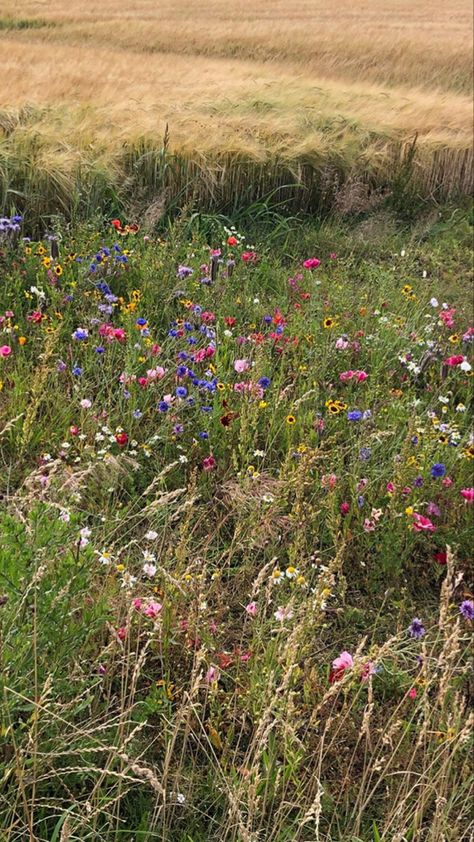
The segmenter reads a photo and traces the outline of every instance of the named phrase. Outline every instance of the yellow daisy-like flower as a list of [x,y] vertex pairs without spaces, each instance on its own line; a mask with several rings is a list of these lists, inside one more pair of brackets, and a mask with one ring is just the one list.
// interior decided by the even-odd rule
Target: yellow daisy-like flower
[[402,293],[403,295],[407,295],[411,293],[412,289],[413,289],[411,285],[407,284],[402,288]]
[[337,326],[337,321],[335,318],[331,317],[326,317],[323,322],[323,327],[326,329],[331,329]]
[[21,335],[18,339],[18,342],[20,346],[24,346],[25,345],[27,341],[26,337],[22,336]]
[[260,400],[258,405],[260,409],[263,409],[267,407],[267,402],[263,400]]
[[452,344],[458,344],[460,340],[460,338],[458,334],[454,334],[449,337],[449,342]]
[[40,256],[44,255],[46,252],[46,250],[44,246],[43,245],[39,245],[36,251],[36,254]]
[[54,267],[54,271],[57,277],[60,277],[63,273],[63,269],[61,265],[59,264],[58,264]]
[[124,571],[125,569],[125,565],[121,563],[119,564],[117,564],[115,570],[120,573]]
[[44,257],[42,261],[42,264],[44,268],[49,269],[51,265],[51,258],[47,256],[48,257]]
[[405,510],[405,514],[408,516],[412,516],[414,511],[414,510],[413,506],[408,506]]
[[220,382],[218,383],[217,384],[217,389],[220,391],[224,391],[225,389],[226,388],[224,383]]
[[296,420],[296,418],[294,415],[290,414],[286,416],[286,422],[288,425],[292,425],[295,424]]

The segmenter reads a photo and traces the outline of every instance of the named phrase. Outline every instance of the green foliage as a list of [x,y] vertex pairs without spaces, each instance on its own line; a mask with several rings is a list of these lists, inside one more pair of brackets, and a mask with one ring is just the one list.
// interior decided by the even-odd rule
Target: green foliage
[[[340,220],[312,223],[286,216],[270,195],[237,220],[197,212],[119,241],[127,261],[114,261],[115,234],[100,216],[81,227],[69,226],[66,212],[49,220],[61,253],[50,260],[50,241],[2,241],[1,343],[13,349],[0,357],[1,516],[0,569],[0,832],[9,840],[168,840],[172,842],[291,842],[407,839],[458,842],[468,824],[469,726],[466,713],[470,624],[459,613],[459,602],[470,593],[464,580],[474,524],[460,490],[471,485],[467,412],[473,378],[459,370],[443,371],[441,361],[460,347],[429,302],[433,296],[455,308],[459,335],[468,327],[469,219],[466,211],[446,208],[408,225],[380,212],[364,216],[348,231]],[[214,314],[197,334],[199,350],[215,340],[213,356],[191,364],[207,382],[214,376],[222,388],[208,391],[175,373],[188,330],[183,326],[195,318],[193,303]],[[433,533],[413,529],[413,511],[425,512],[430,500],[439,508]],[[433,363],[416,372],[405,366],[407,352],[418,362],[426,348],[426,335],[438,345]],[[156,406],[183,381],[195,403],[174,402],[160,414]],[[199,281],[209,274],[209,249],[220,248],[222,261],[213,286]],[[351,652],[354,666],[333,678],[330,665],[341,652]],[[270,380],[262,393],[238,393],[236,382]],[[406,631],[413,617],[421,617],[427,632],[420,642]],[[370,409],[365,422],[350,425],[347,408]],[[339,379],[344,369],[367,370],[366,382]],[[259,258],[237,259],[233,273],[225,275],[227,260],[254,250]],[[450,484],[431,476],[431,466],[443,462]],[[302,260],[317,254],[323,262],[316,270],[302,269]],[[330,415],[328,400],[345,400],[346,410]],[[335,340],[346,335],[358,345],[338,351]],[[108,284],[117,300],[106,299],[99,282]],[[449,427],[452,445],[443,443],[442,421]],[[132,162],[148,177],[149,159]],[[238,358],[250,360],[245,372],[234,369]],[[446,566],[434,560],[448,545]],[[73,338],[77,328],[88,328],[86,339]],[[203,461],[212,454],[217,463],[208,471]],[[176,277],[180,264],[194,270]],[[93,257],[106,247],[108,259]],[[337,327],[322,326],[330,315]]]

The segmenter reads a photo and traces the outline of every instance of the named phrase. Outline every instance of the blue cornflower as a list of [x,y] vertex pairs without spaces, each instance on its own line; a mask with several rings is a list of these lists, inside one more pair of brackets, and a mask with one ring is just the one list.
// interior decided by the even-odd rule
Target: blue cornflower
[[158,405],[158,410],[163,413],[167,412],[169,409],[169,404],[165,401],[160,401]]
[[72,367],[72,374],[75,376],[81,376],[83,372],[83,370],[80,366],[76,365]]
[[199,433],[199,437],[202,439],[207,440],[209,437],[209,433],[205,431],[203,431]]
[[101,354],[105,353],[105,348],[101,346],[97,346],[94,350],[96,354]]
[[363,413],[359,410],[352,410],[347,413],[347,419],[352,422],[357,422],[361,420],[363,416]]
[[360,460],[365,461],[369,460],[371,457],[372,452],[370,448],[366,447],[362,447],[359,452],[359,456]]
[[422,620],[418,618],[414,618],[412,622],[409,627],[408,631],[413,638],[418,640],[422,638],[425,634],[425,629]]
[[183,377],[187,375],[188,371],[187,367],[183,365],[182,366],[178,366],[176,370],[176,373],[178,377]]
[[263,317],[263,320],[266,324],[270,324],[272,321],[272,317],[271,315],[267,315]]
[[143,414],[141,410],[139,409],[135,409],[133,412],[133,416],[135,419],[139,419],[141,418]]
[[77,328],[72,334],[72,338],[78,341],[83,341],[88,339],[89,334],[87,329],[81,328]]
[[186,360],[189,358],[189,354],[188,356],[187,352],[182,351],[178,353],[178,359],[182,360]]
[[147,319],[143,318],[144,317],[140,317],[136,319],[136,324],[139,326],[145,326],[147,323]]
[[265,376],[263,376],[258,380],[258,384],[265,390],[269,387],[271,382],[269,378]]
[[363,508],[365,501],[365,499],[363,495],[359,495],[357,498],[357,503],[359,508]]
[[177,335],[177,331],[174,329],[170,329],[168,333],[168,336],[175,338]]
[[442,463],[436,463],[432,466],[431,471],[431,476],[434,478],[439,478],[445,476],[446,472],[446,466]]
[[182,386],[178,386],[176,390],[176,396],[179,398],[184,398],[186,397],[188,393],[186,387]]
[[413,483],[415,487],[420,487],[422,486],[424,481],[422,476],[418,476],[413,480],[415,481]]
[[201,406],[201,410],[204,412],[208,412],[206,413],[212,412],[212,407],[210,406]]

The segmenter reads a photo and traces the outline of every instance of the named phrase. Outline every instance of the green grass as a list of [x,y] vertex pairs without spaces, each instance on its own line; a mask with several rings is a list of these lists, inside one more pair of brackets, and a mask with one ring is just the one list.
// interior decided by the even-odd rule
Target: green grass
[[[0,836],[5,842],[67,840],[206,842],[409,840],[460,842],[469,833],[469,722],[466,711],[470,626],[458,607],[470,594],[468,561],[473,532],[470,506],[459,492],[472,485],[468,411],[473,382],[469,372],[441,365],[453,353],[473,357],[463,336],[471,323],[471,218],[465,209],[444,208],[408,223],[386,208],[346,222],[301,222],[260,201],[238,219],[236,247],[226,244],[231,220],[207,214],[184,214],[168,224],[119,239],[104,219],[73,228],[57,217],[51,227],[59,241],[59,256],[45,266],[50,241],[3,240],[0,342],[0,398],[1,487],[0,606]],[[187,362],[205,380],[223,384],[213,392],[175,377],[179,352],[205,348],[215,339],[216,351],[204,362]],[[223,260],[213,284],[201,283],[211,248],[221,247]],[[355,664],[330,684],[330,665],[343,650],[351,653]],[[235,391],[235,383],[270,378],[263,394]],[[156,407],[183,382],[189,392],[162,412]],[[435,532],[415,531],[414,511],[431,518]],[[414,617],[421,617],[427,633],[418,641],[406,631]],[[340,381],[342,371],[366,371],[366,382]],[[455,310],[452,329],[439,320],[443,302]],[[352,409],[371,410],[372,416],[353,424],[346,416]],[[126,264],[112,260],[116,240],[128,252]],[[326,402],[344,400],[347,409],[332,416]],[[451,483],[430,474],[442,462]],[[304,258],[322,259],[314,271],[302,268]],[[106,301],[100,281],[109,285],[118,301]],[[353,346],[337,351],[336,341],[347,334]],[[202,320],[189,301],[216,315]],[[406,353],[421,367],[418,372],[400,361]],[[112,251],[105,262],[93,258],[103,246]],[[360,678],[368,663],[377,668],[367,681]],[[249,360],[247,371],[236,372],[235,360]],[[143,573],[144,551],[156,572]],[[234,271],[225,276],[230,253],[237,259]],[[147,319],[148,335],[136,327],[137,318]],[[247,250],[258,253],[256,262],[240,259]],[[88,328],[88,338],[72,338],[77,328]],[[113,338],[102,323],[126,332]],[[448,546],[446,566],[434,560]],[[322,327],[329,315],[338,322],[333,329]],[[180,264],[194,270],[177,277]]]

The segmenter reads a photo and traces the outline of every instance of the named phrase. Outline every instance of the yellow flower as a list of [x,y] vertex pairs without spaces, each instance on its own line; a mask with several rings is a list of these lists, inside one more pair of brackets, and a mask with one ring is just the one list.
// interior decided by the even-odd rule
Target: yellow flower
[[44,257],[42,261],[42,266],[43,264],[44,268],[49,269],[51,264],[51,258],[49,257]]
[[294,415],[290,414],[286,416],[286,422],[288,425],[292,425],[296,422],[296,418]]
[[21,335],[18,339],[18,344],[22,346],[26,344],[27,340],[26,337],[22,336]]
[[26,247],[25,250],[25,254],[29,255],[33,252],[32,251],[31,247]]
[[328,317],[324,319],[323,323],[323,327],[326,329],[331,329],[337,326],[337,320],[332,317]]
[[217,389],[220,391],[224,391],[225,389],[226,388],[224,383],[219,382],[218,384],[217,382]]
[[46,250],[44,246],[43,245],[39,245],[36,251],[36,254],[40,256],[45,254],[46,252]]
[[458,344],[460,340],[460,338],[458,334],[454,334],[449,337],[449,342],[453,344]]
[[258,405],[260,409],[263,409],[267,407],[267,402],[263,400],[260,400]]
[[59,264],[57,264],[54,269],[55,274],[59,277],[63,274],[63,270],[61,265]]
[[405,510],[405,514],[408,516],[412,516],[414,511],[414,510],[413,506],[408,506]]
[[125,569],[125,565],[121,563],[116,565],[116,571],[119,572],[119,573],[124,571]]

